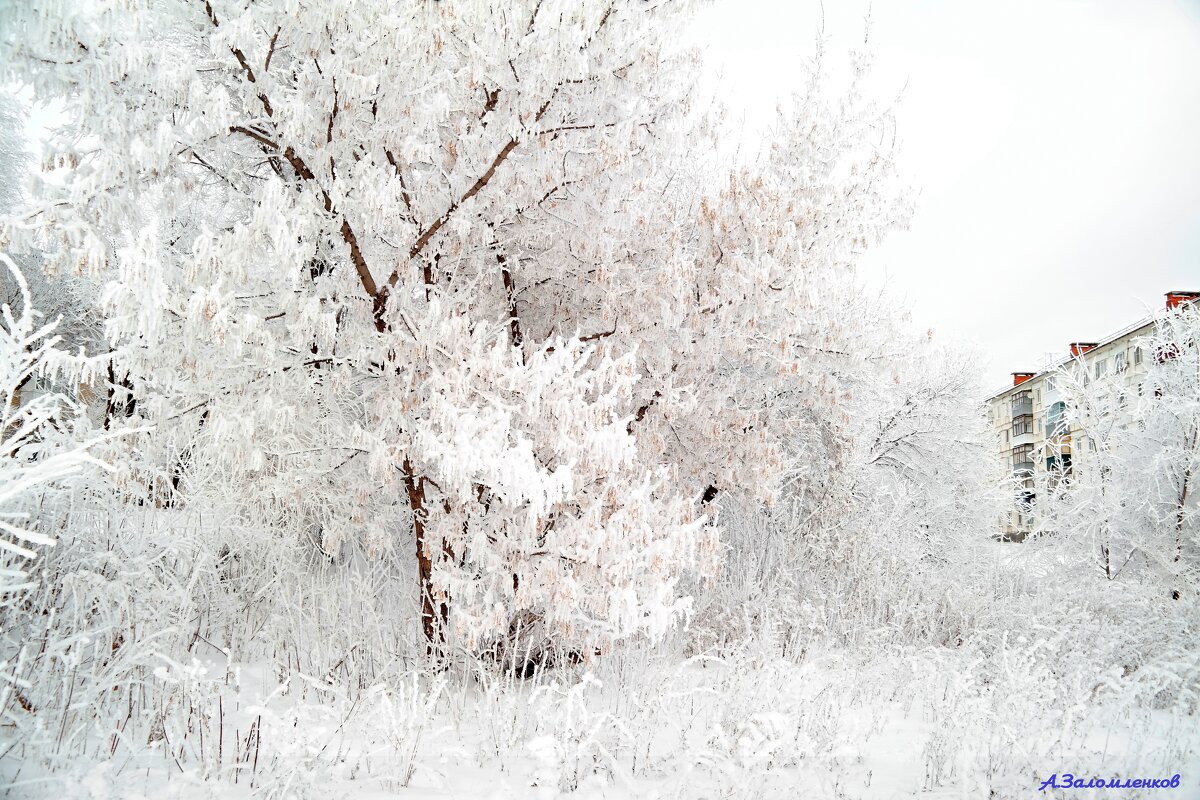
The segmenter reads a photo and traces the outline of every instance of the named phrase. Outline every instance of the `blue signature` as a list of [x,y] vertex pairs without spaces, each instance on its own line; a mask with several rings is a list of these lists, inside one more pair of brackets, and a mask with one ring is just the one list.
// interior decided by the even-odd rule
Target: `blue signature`
[[1082,777],[1077,777],[1071,773],[1064,773],[1061,777],[1056,773],[1041,783],[1039,790],[1043,791],[1048,788],[1169,788],[1178,788],[1180,784],[1181,774],[1176,774],[1170,778],[1154,779],[1126,779],[1114,778],[1106,780],[1102,778],[1096,778],[1086,779]]

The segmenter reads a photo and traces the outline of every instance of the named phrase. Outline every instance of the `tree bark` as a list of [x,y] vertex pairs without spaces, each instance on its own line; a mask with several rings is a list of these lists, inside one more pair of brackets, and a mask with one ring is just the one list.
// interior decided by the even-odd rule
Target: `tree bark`
[[413,527],[418,568],[418,584],[421,600],[421,626],[426,645],[426,655],[440,659],[444,654],[444,630],[448,621],[448,606],[444,602],[435,610],[432,576],[432,559],[426,538],[426,527],[427,515],[424,479],[416,476],[411,462],[406,458],[403,465],[403,476],[413,518]]
[[[1183,475],[1181,490],[1177,501],[1174,527],[1175,543],[1174,563],[1178,565],[1182,560],[1183,540],[1183,530],[1193,471],[1190,462]],[[1195,452],[1197,441],[1200,436],[1200,427],[1192,431],[1191,442],[1188,451],[1189,456]],[[1181,591],[1178,587],[1172,590],[1172,600],[1181,600]]]

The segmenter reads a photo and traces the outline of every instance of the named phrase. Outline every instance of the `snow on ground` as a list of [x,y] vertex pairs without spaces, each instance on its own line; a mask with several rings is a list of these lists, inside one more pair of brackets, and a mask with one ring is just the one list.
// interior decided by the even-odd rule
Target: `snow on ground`
[[15,796],[69,798],[375,798],[523,800],[527,798],[817,798],[1102,797],[1087,790],[1037,791],[1049,774],[1159,778],[1184,773],[1183,789],[1196,787],[1200,732],[1196,718],[1164,709],[1150,713],[1116,705],[1064,701],[1047,687],[1023,686],[1021,673],[978,678],[978,655],[968,651],[897,651],[863,659],[833,652],[798,664],[742,656],[734,660],[694,659],[675,669],[650,656],[568,682],[568,675],[548,675],[530,683],[416,675],[354,694],[296,674],[281,687],[263,667],[229,667],[217,660],[165,665],[161,675],[179,684],[178,703],[211,700],[192,717],[191,731],[159,728],[149,743],[122,741],[111,760],[80,759],[46,775],[9,757],[0,762]]
[[[1063,568],[1057,549],[1033,545],[983,545],[962,584],[944,587],[954,633],[939,644],[890,627],[857,630],[835,645],[836,619],[794,659],[784,658],[772,633],[751,631],[721,654],[685,657],[682,636],[654,650],[631,648],[582,664],[521,679],[468,658],[442,673],[390,653],[399,641],[368,603],[382,592],[351,581],[346,567],[327,569],[328,584],[308,585],[303,603],[288,593],[293,580],[281,576],[279,553],[242,547],[246,591],[188,583],[211,532],[161,510],[140,521],[85,532],[102,547],[61,582],[84,608],[108,602],[106,615],[81,618],[84,633],[67,635],[36,681],[63,680],[61,693],[29,686],[0,731],[0,783],[12,797],[94,800],[109,798],[383,798],[487,800],[558,798],[891,800],[901,798],[1141,797],[1135,790],[1038,789],[1050,775],[1159,779],[1181,774],[1180,790],[1144,796],[1200,797],[1200,667],[1192,647],[1171,645],[1163,632],[1188,622],[1130,585],[1106,584],[1093,596],[1054,578]],[[86,681],[67,663],[99,645]],[[105,629],[116,624],[140,640],[109,644]],[[231,659],[213,643],[232,639],[243,652]],[[60,549],[45,564],[60,570],[57,560],[79,550]],[[207,616],[234,621],[233,627],[208,625]],[[142,525],[173,535],[144,536]]]

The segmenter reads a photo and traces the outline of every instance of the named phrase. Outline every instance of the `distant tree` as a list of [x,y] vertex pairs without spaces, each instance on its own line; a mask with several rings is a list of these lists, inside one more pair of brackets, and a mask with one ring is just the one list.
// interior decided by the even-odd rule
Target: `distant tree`
[[693,627],[692,646],[700,649],[734,642],[763,628],[786,653],[803,654],[815,635],[858,636],[882,626],[910,625],[909,635],[956,641],[963,624],[946,605],[946,596],[973,568],[1007,498],[1001,485],[991,430],[981,405],[975,354],[938,340],[931,331],[916,333],[891,299],[848,281],[845,316],[861,321],[844,329],[855,338],[831,346],[846,355],[825,357],[841,391],[832,406],[836,414],[815,416],[828,441],[815,436],[800,449],[813,461],[807,472],[795,469],[796,482],[785,484],[775,507],[731,502],[721,512],[725,556],[721,575],[701,592],[700,617]]
[[28,157],[25,147],[24,115],[18,101],[11,94],[0,92],[0,215],[9,214],[22,197],[23,180],[25,176],[25,163]]
[[890,516],[919,532],[921,555],[940,556],[952,541],[960,545],[972,542],[992,526],[1000,508],[1001,489],[996,479],[999,470],[991,440],[993,435],[977,398],[979,393],[975,354],[934,341],[931,332],[927,337],[897,336],[893,339],[897,352],[888,360],[882,386],[876,387],[874,411],[869,414],[858,480],[859,490],[890,507]]
[[1136,343],[1149,357],[1147,374],[1138,394],[1124,385],[1120,375],[1091,378],[1084,365],[1071,364],[1061,370],[1056,381],[1066,396],[1067,419],[1078,432],[1072,446],[1084,450],[1074,456],[1069,484],[1048,495],[1048,503],[1039,509],[1040,529],[1082,544],[1092,552],[1100,572],[1114,580],[1127,568],[1161,584],[1174,600],[1195,589],[1200,573],[1200,497],[1197,487],[1200,453],[1200,311],[1194,303],[1157,314],[1150,334]]
[[[21,251],[8,254],[16,270],[0,269],[0,301],[15,309],[23,309],[27,304],[26,291],[41,316],[54,324],[60,350],[78,351],[82,348],[93,353],[101,349],[100,325],[95,306],[95,289],[92,282],[75,275],[51,277],[44,274],[41,249],[35,240]],[[0,92],[0,243],[7,243],[5,233],[22,204],[28,200],[24,187],[29,179],[30,163],[25,125],[25,109],[15,96]],[[25,379],[27,383],[36,379],[50,381],[56,376],[30,373]],[[24,384],[15,391],[14,402],[20,406]],[[67,389],[73,396],[77,388],[58,385],[54,389]]]

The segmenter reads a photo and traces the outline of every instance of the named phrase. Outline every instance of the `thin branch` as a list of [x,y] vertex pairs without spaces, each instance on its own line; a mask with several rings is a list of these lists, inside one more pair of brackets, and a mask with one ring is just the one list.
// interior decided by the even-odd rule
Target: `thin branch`
[[643,420],[650,409],[662,395],[660,391],[656,390],[649,401],[648,401],[637,410],[634,417],[627,425],[627,433],[632,435],[635,424],[639,423]]
[[[510,139],[493,160],[487,169],[458,200],[452,202],[443,214],[436,220],[419,236],[410,249],[408,256],[410,260],[417,257],[451,217],[458,208],[481,191],[493,177],[497,169],[508,157],[518,144],[518,139]],[[400,280],[399,267],[391,275],[387,282],[388,287],[394,287]]]
[[278,27],[275,33],[271,38],[268,52],[264,64],[264,72],[269,70],[270,63],[276,48],[276,44],[282,27]]
[[616,330],[616,326],[615,323],[611,330],[594,333],[580,338],[579,341],[584,342],[599,340],[615,334]]
[[401,197],[410,216],[415,223],[411,199],[399,164],[391,150],[385,149],[385,155],[388,161],[393,167],[401,186]]
[[481,120],[490,112],[495,109],[502,89],[498,87],[486,93],[486,99],[485,104],[479,118]]
[[[380,292],[369,269],[355,233],[347,219],[343,216],[340,231],[343,239],[350,249],[351,258],[364,289],[373,300],[373,309],[377,330],[382,331],[387,327],[382,320],[385,298]],[[319,185],[313,172],[290,144],[281,152],[296,174],[306,181],[316,183],[323,198],[325,210],[332,214],[336,213],[332,200],[328,192]],[[280,149],[280,144],[243,126],[235,126],[237,132],[251,137],[264,146],[276,151]],[[233,48],[232,52],[243,67],[248,81],[257,83],[253,71],[241,50]],[[205,0],[206,11],[214,27],[218,26],[218,20],[209,1]],[[260,93],[259,97],[268,115],[273,116],[272,107],[266,95]],[[332,134],[332,116],[328,133]]]
[[598,123],[571,125],[566,125],[544,130],[537,131],[535,135],[555,134],[560,132],[601,129],[614,127],[620,123],[613,122],[608,123]]
[[231,126],[229,129],[231,133],[240,133],[253,139],[261,144],[274,150],[279,150],[279,144],[263,135],[243,126]]

